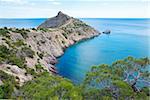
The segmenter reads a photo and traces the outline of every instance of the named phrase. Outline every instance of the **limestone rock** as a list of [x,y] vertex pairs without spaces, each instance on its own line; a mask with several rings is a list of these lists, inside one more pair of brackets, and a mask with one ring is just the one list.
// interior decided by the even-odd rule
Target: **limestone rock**
[[[23,38],[20,33],[16,33],[12,31],[10,34],[10,43],[16,42],[14,41],[22,39],[25,42],[26,46],[30,46],[30,47],[35,53],[35,55],[31,58],[25,57],[27,67],[33,68],[34,69],[35,65],[39,63],[43,65],[44,67],[44,69],[48,70],[55,67],[54,64],[58,63],[56,58],[64,54],[64,50],[71,45],[72,45],[81,40],[88,39],[99,35],[101,33],[99,32],[90,26],[83,22],[79,20],[62,13],[63,12],[59,12],[57,16],[54,17],[49,19],[39,26],[37,30],[27,29],[30,31],[26,33],[28,37],[27,38]],[[0,70],[3,70],[8,73],[16,77],[16,76],[19,77],[19,82],[22,86],[23,83],[32,79],[32,76],[30,75],[25,75],[26,71],[25,69],[22,69],[15,65],[3,64],[4,65],[0,65]],[[4,40],[1,39],[4,37],[0,36],[0,44],[4,44],[8,47],[12,49]],[[20,47],[17,47],[18,51]],[[19,56],[20,56],[20,54],[16,55]]]
[[[19,78],[18,82],[20,83],[20,86],[24,84],[26,82],[32,79],[32,76],[30,75],[25,75],[26,71],[23,69],[22,69],[15,65],[3,64],[0,65],[0,70],[2,70],[7,73],[7,74],[12,75],[15,77],[18,77]],[[16,78],[16,80],[17,80],[17,79]]]

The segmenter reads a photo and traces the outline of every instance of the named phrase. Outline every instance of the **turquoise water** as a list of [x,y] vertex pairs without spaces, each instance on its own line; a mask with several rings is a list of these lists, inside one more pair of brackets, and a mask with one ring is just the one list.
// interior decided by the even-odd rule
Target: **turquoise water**
[[[150,19],[104,19],[96,18],[98,19],[87,18],[88,19],[84,18],[80,19],[82,20],[95,28],[101,32],[107,29],[111,30],[111,34],[107,35],[103,34],[93,39],[88,40],[83,42],[80,42],[66,49],[65,54],[58,59],[60,61],[56,65],[60,75],[67,78],[71,79],[74,83],[79,83],[84,80],[83,79],[85,75],[90,69],[92,65],[97,65],[105,63],[110,64],[115,61],[119,59],[122,59],[128,56],[141,57],[150,57],[149,50],[150,29]],[[36,27],[45,20],[44,18],[42,19],[0,19],[0,27],[4,27],[5,26],[9,27],[28,28]]]
[[140,57],[144,57],[149,56],[150,58],[149,50],[149,46],[148,48],[149,43],[148,39],[150,39],[150,27],[148,23],[149,19],[81,19],[84,21],[95,28],[100,31],[105,31],[103,30],[110,29],[112,34],[108,35],[103,34],[93,39],[88,40],[74,45],[68,48],[63,56],[59,58],[59,63],[55,65],[58,67],[59,74],[72,80],[73,82],[78,83],[82,82],[87,71],[88,72],[89,71],[92,65],[97,65],[105,63],[110,64],[115,61],[119,59],[122,59],[128,56]]

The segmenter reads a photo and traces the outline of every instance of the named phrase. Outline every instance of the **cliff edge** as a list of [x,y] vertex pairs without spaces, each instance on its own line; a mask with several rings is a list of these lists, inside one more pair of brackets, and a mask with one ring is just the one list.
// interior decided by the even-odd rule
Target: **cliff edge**
[[76,19],[60,12],[59,11],[58,15],[52,18],[47,19],[45,22],[38,26],[38,28],[27,29],[9,28],[1,28],[0,31],[0,50],[1,48],[0,55],[0,69],[8,74],[14,75],[19,84],[23,85],[22,84],[27,81],[30,80],[35,77],[40,73],[44,71],[48,71],[52,73],[55,66],[53,65],[58,62],[57,61],[57,57],[61,56],[66,48],[81,40],[91,38],[99,35],[101,33],[96,30],[90,26],[83,22],[78,19]]

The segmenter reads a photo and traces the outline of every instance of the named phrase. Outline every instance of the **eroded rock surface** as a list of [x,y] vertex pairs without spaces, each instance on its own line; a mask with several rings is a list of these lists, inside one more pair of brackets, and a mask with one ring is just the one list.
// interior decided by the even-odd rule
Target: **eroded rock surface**
[[[59,12],[57,16],[54,17],[47,20],[43,23],[36,29],[19,29],[15,28],[9,29],[4,29],[8,31],[8,36],[4,36],[0,35],[0,45],[4,45],[8,47],[10,50],[15,49],[16,57],[25,58],[25,61],[26,67],[31,68],[35,70],[37,70],[35,66],[40,63],[45,70],[49,71],[49,67],[54,67],[54,64],[57,63],[57,57],[61,56],[66,48],[81,40],[91,38],[99,35],[100,33],[96,30],[90,26],[79,20],[71,17],[61,12]],[[19,67],[15,65],[11,65],[11,63],[7,63],[7,59],[5,62],[1,62],[0,66],[1,70],[6,70],[6,72],[18,77],[19,77],[20,82],[21,84],[27,81],[32,79],[32,74],[31,76],[27,75],[25,75],[26,70]],[[10,66],[10,69],[5,68],[4,65]]]

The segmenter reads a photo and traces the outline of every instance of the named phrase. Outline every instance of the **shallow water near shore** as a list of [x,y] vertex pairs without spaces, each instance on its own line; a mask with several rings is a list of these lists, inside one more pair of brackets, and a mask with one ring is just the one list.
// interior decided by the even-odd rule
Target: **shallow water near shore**
[[[150,24],[149,26],[150,19],[112,19],[92,18],[81,18],[81,20],[85,22],[101,32],[107,30],[107,29],[111,30],[111,34],[110,35],[102,34],[100,36],[84,41],[78,43],[66,49],[64,55],[58,58],[58,62],[56,66],[60,75],[67,78],[71,79],[74,83],[78,83],[82,82],[86,73],[86,72],[90,71],[91,66],[94,65],[99,65],[104,63],[109,64],[119,59],[122,59],[128,56],[133,56],[138,58],[141,57],[150,57],[149,51],[150,51],[149,47],[150,31]],[[4,27],[5,26],[9,27],[26,28],[31,28],[36,27],[44,21],[47,19],[43,18],[41,19],[0,19],[0,27]]]
[[149,50],[149,46],[148,48],[149,43],[150,35],[149,31],[150,27],[148,23],[149,19],[80,19],[82,20],[95,28],[101,32],[107,30],[107,29],[111,30],[111,34],[109,35],[102,34],[99,36],[92,39],[81,42],[78,43],[66,49],[66,50],[63,56],[62,56],[57,60],[60,61],[56,65],[60,75],[61,75],[70,79],[75,83],[79,83],[83,81],[85,76],[86,72],[90,71],[91,66],[94,65],[99,65],[104,63],[109,64],[117,60],[122,59],[128,56],[133,56],[138,58],[141,57],[150,57]]

